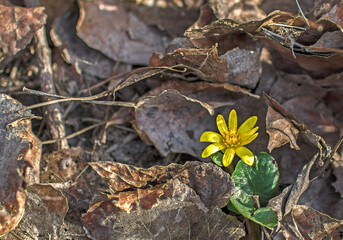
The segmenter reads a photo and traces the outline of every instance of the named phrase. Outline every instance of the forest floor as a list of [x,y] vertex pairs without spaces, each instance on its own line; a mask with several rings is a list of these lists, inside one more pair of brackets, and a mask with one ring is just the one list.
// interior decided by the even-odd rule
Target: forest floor
[[[0,239],[256,239],[343,239],[343,233],[343,30],[343,1],[337,0],[184,0],[131,1],[109,0],[12,0],[0,0],[0,7],[0,139]],[[200,141],[200,136],[206,131],[218,132],[216,118],[220,113],[227,122],[232,109],[237,112],[238,126],[252,116],[257,116],[258,137],[246,147],[256,155],[261,152],[267,152],[278,169],[275,195],[263,206],[255,199],[254,211],[268,209],[275,213],[276,225],[262,224],[271,219],[257,219],[256,212],[246,215],[228,209],[227,204],[237,191],[230,169],[215,165],[210,158],[202,158],[202,153],[209,144]],[[238,168],[240,158],[236,155],[230,166]],[[267,175],[268,169],[261,169]]]

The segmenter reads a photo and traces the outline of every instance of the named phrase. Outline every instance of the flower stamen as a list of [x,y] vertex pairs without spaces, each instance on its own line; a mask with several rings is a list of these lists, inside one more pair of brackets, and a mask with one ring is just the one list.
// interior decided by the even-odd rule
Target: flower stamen
[[225,139],[225,144],[229,147],[236,147],[240,145],[240,136],[236,133],[232,133],[228,132],[230,133],[226,134]]

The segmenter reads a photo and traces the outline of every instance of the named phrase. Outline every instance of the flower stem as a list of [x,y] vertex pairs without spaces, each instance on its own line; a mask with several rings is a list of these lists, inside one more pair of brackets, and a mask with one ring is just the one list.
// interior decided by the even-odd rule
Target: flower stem
[[228,167],[229,172],[232,177],[233,171],[234,173],[234,168],[232,164],[231,163]]

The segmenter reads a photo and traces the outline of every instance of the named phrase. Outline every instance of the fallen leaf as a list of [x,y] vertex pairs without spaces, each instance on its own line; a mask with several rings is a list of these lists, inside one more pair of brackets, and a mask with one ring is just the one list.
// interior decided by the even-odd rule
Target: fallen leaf
[[191,25],[195,21],[198,16],[198,10],[204,2],[203,0],[190,0],[182,2],[177,0],[161,0],[157,1],[135,0],[136,1],[127,2],[126,7],[130,9],[135,15],[149,26],[153,26],[166,31],[171,38],[179,37],[182,36],[187,27]]
[[116,192],[134,188],[145,188],[152,184],[164,183],[172,179],[178,179],[183,183],[192,188],[197,194],[206,207],[215,206],[224,207],[231,195],[231,191],[233,191],[233,183],[224,172],[219,171],[219,169],[210,163],[188,162],[184,165],[173,164],[166,166],[156,166],[146,169],[136,167],[124,164],[107,162],[94,162],[90,164],[94,170],[108,182],[112,191]]
[[77,26],[77,34],[87,45],[100,51],[107,56],[114,60],[132,64],[139,64],[144,65],[148,64],[148,60],[153,52],[162,52],[168,40],[169,41],[168,37],[161,31],[152,28],[140,20],[133,12],[126,10],[125,2],[116,0],[105,1],[101,0],[99,1],[78,1],[80,8],[80,17]]
[[304,239],[308,240],[315,239],[322,239],[326,237],[330,237],[333,231],[334,230],[343,224],[343,221],[341,220],[334,219],[316,210],[306,206],[302,205],[296,205],[292,210],[292,217],[296,227],[292,231],[297,231],[300,236]]
[[[282,128],[277,130],[277,128],[273,129],[273,133],[277,134],[278,130],[281,134],[285,134],[283,132],[284,124],[289,125],[287,130],[291,136],[286,136],[293,141],[297,139],[297,135],[301,134],[300,135],[315,147],[319,149],[321,153],[326,153],[331,151],[322,137],[319,136],[310,131],[305,124],[292,114],[289,112],[282,106],[269,96],[265,94],[264,98],[268,106],[270,107],[282,116],[282,119],[280,120],[280,116],[275,117],[271,115],[271,119],[267,121],[273,121],[273,117],[277,121],[281,121],[284,123],[277,126]],[[282,142],[278,143],[271,143],[272,146],[283,145]],[[268,125],[271,126],[271,122],[269,122]],[[281,140],[285,140],[284,136]],[[294,130],[297,129],[299,133]],[[291,126],[287,123],[291,123]],[[276,138],[274,136],[272,140]],[[324,156],[320,156],[321,159]]]
[[[135,236],[135,238],[149,238],[162,239],[166,237],[179,238],[188,237],[200,239],[216,238],[235,239],[245,235],[242,231],[242,224],[233,217],[223,213],[218,207],[226,205],[234,190],[234,185],[228,174],[212,163],[188,162],[184,165],[172,164],[165,167],[161,166],[155,166],[148,169],[139,168],[123,164],[110,162],[93,162],[89,164],[106,180],[113,191],[121,191],[108,196],[110,200],[101,201],[93,205],[82,217],[83,224],[89,232],[89,236],[98,239],[125,239],[129,236]],[[104,224],[104,218],[109,220]]]
[[22,219],[16,228],[13,232],[18,236],[23,239],[36,239],[40,238],[49,239],[49,238],[60,239],[61,237],[61,228],[66,214],[68,210],[68,205],[67,200],[64,196],[61,191],[54,189],[51,185],[35,184],[28,187],[26,207],[25,208],[25,213]]
[[25,106],[14,99],[4,94],[0,94],[0,143],[0,163],[1,167],[0,178],[0,200],[1,204],[0,208],[2,213],[0,217],[0,236],[10,232],[19,222],[24,214],[26,197],[24,186],[39,182],[39,164],[41,153],[41,147],[40,142],[32,132],[30,118],[32,116],[30,112],[26,111],[22,113],[17,112]]
[[340,72],[343,68],[342,62],[343,54],[343,50],[336,48],[324,48],[312,46],[315,42],[319,40],[323,34],[329,31],[339,30],[338,26],[332,22],[327,20],[319,20],[315,22],[304,18],[300,15],[279,11],[274,11],[263,19],[256,21],[252,21],[244,23],[239,23],[232,19],[220,19],[201,28],[197,29],[190,29],[185,32],[185,36],[194,42],[201,40],[215,38],[231,38],[239,33],[243,34],[245,33],[253,37],[264,38],[272,57],[273,63],[276,68],[281,70],[290,72],[300,67],[305,72],[317,78],[328,76],[334,72]]
[[333,167],[333,174],[335,175],[336,179],[336,181],[332,184],[338,193],[340,194],[341,198],[343,198],[343,178],[342,180],[343,174],[343,163],[342,159],[338,159],[338,160],[333,161],[332,165]]
[[261,72],[260,58],[261,48],[257,47],[254,49],[243,49],[235,48],[218,57],[218,50],[216,44],[212,48],[206,49],[200,49],[192,47],[188,48],[179,48],[168,54],[154,54],[150,60],[153,66],[159,66],[163,67],[166,66],[171,67],[177,64],[181,64],[188,70],[185,74],[191,73],[197,75],[200,79],[212,82],[237,84],[235,85],[251,88],[255,88],[260,78]]
[[298,133],[299,135],[299,130],[295,127],[293,125],[290,121],[286,119],[280,114],[276,111],[270,106],[268,106],[268,110],[266,118],[266,129],[269,136],[268,149],[270,153],[275,148],[277,148],[282,146],[285,144],[289,143],[291,148],[298,150],[300,149],[297,143]]
[[325,176],[325,174],[321,174],[318,178],[311,179],[308,187],[304,193],[301,196],[298,202],[299,205],[305,205],[315,209],[330,216],[335,217],[341,218],[341,216],[335,207],[334,207],[337,202],[338,204],[341,198],[338,193],[336,193],[334,188],[332,188],[332,183],[331,176]]
[[[147,138],[152,142],[162,155],[166,156],[169,153],[186,153],[200,158],[202,151],[205,147],[207,143],[199,143],[200,135],[207,130],[216,131],[215,117],[211,116],[207,110],[197,102],[186,98],[196,99],[204,103],[208,103],[216,109],[216,114],[222,114],[227,117],[230,109],[234,108],[237,112],[240,124],[246,119],[254,115],[258,116],[258,121],[257,125],[262,129],[265,127],[264,122],[266,107],[263,102],[258,100],[258,97],[236,86],[201,82],[197,83],[189,83],[174,81],[165,82],[159,87],[148,93],[147,96],[142,98],[137,105],[138,107],[135,112],[136,126],[143,138]],[[261,131],[261,140],[250,145],[254,151],[262,151],[266,148],[267,140],[267,135]]]
[[342,3],[341,1],[334,1],[334,3],[328,3],[330,4],[329,6],[325,6],[327,12],[321,16],[320,20],[327,20],[331,22],[335,23],[336,27],[337,25],[342,32],[343,28],[342,12],[343,8]]
[[44,12],[44,7],[30,8],[26,8],[15,6],[5,6],[0,4],[0,13],[1,17],[0,26],[0,46],[2,50],[0,56],[0,61],[2,67],[9,61],[11,57],[27,46],[31,41],[36,31],[42,27],[45,24],[47,16]]
[[[198,133],[194,133],[194,126],[201,126],[201,122],[208,113],[213,114],[213,108],[209,105],[195,99],[189,98],[181,94],[177,90],[172,89],[163,91],[160,95],[143,98],[137,103],[137,108],[135,111],[135,123],[138,129],[145,132],[145,133],[162,155],[166,156],[170,152],[183,153],[187,153],[194,156],[199,156],[199,149],[192,147],[198,145],[197,137]],[[188,124],[179,123],[180,121],[190,123]]]
[[[170,67],[181,64],[189,70],[186,74],[192,73],[195,74],[201,78],[213,82],[228,82],[229,73],[228,70],[229,63],[227,63],[227,59],[225,57],[218,57],[218,51],[216,46],[212,46],[214,47],[208,49],[188,48],[179,48],[175,50],[171,53],[165,55],[161,54],[155,53],[150,60],[151,66]],[[229,60],[230,56],[227,57]]]
[[76,71],[81,75],[87,73],[87,74],[101,78],[107,78],[113,75],[113,71],[115,70],[115,62],[98,51],[88,46],[77,36],[76,31],[76,26],[78,18],[78,9],[74,6],[67,11],[63,14],[57,17],[53,23],[52,28],[50,35],[53,42],[56,47],[59,47],[63,54],[64,59],[75,67]]
[[260,7],[262,0],[247,0],[236,2],[238,1],[215,0],[209,0],[209,4],[218,19],[226,18],[230,18],[238,22],[246,22],[260,19],[265,17],[265,13]]

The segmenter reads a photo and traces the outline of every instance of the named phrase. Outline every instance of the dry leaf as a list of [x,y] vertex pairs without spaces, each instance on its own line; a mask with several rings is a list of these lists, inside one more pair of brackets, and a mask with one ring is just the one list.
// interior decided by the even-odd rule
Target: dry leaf
[[35,184],[28,187],[27,200],[25,213],[22,219],[14,231],[14,233],[22,239],[50,239],[48,238],[57,239],[61,239],[61,228],[66,214],[68,210],[68,205],[67,200],[63,194],[58,190],[57,190],[50,185]]
[[235,48],[218,57],[218,53],[217,44],[208,49],[200,49],[192,47],[186,48],[179,48],[168,54],[163,55],[161,54],[154,54],[150,61],[153,66],[166,66],[171,67],[177,64],[181,64],[188,70],[185,74],[193,73],[199,77],[200,79],[212,82],[229,83],[250,88],[255,88],[259,80],[261,73],[260,56],[261,50],[258,46],[254,49],[243,49]]
[[126,1],[126,7],[130,9],[137,17],[150,26],[155,26],[160,29],[165,30],[171,38],[178,37],[182,36],[187,27],[191,25],[195,21],[198,16],[198,10],[205,1],[203,0],[189,0],[185,1],[171,0],[160,0],[156,1],[144,0],[135,0],[130,2]]
[[209,4],[218,19],[226,18],[230,18],[238,22],[246,22],[260,19],[265,17],[265,14],[261,8],[260,9],[261,0],[250,0],[236,1],[230,0],[232,1],[222,0],[209,0]]
[[199,156],[199,149],[197,149],[193,146],[199,146],[198,140],[198,132],[195,132],[194,126],[204,126],[201,123],[209,113],[213,115],[213,108],[209,105],[195,99],[189,98],[181,94],[177,90],[171,89],[170,90],[166,90],[156,96],[142,98],[138,103],[135,111],[136,125],[139,130],[143,131],[154,144],[161,154],[165,156],[170,152],[183,153],[187,153],[194,156]]
[[14,99],[4,94],[0,94],[0,143],[0,164],[1,168],[0,175],[0,202],[2,203],[0,207],[2,213],[0,217],[0,236],[5,234],[14,229],[24,214],[26,194],[23,188],[23,186],[39,182],[39,164],[41,153],[41,147],[40,142],[35,135],[31,132],[30,112],[18,113],[24,106]]
[[[294,71],[299,66],[302,70],[317,78],[327,76],[332,73],[341,71],[343,68],[343,50],[338,48],[323,48],[310,45],[318,41],[323,34],[329,31],[339,30],[339,27],[332,22],[327,20],[321,20],[315,21],[305,20],[302,16],[294,14],[288,12],[274,11],[265,18],[260,20],[243,23],[239,23],[231,19],[221,19],[203,27],[198,29],[190,29],[185,32],[185,36],[192,40],[194,44],[200,40],[204,41],[205,39],[218,38],[230,39],[238,33],[242,34],[246,33],[250,36],[257,37],[263,37],[269,45],[269,49],[271,53],[274,66],[279,69],[286,71]],[[307,30],[307,22],[311,26]]]
[[153,52],[163,51],[166,42],[169,41],[168,37],[164,36],[163,32],[153,29],[143,22],[133,13],[127,10],[125,6],[125,2],[117,0],[111,0],[109,1],[102,0],[98,1],[78,1],[80,8],[80,17],[77,26],[77,34],[87,45],[100,51],[107,56],[114,60],[120,61],[133,64],[148,64],[148,60]]
[[266,129],[269,136],[268,149],[270,153],[274,148],[282,147],[285,144],[289,143],[291,148],[298,150],[300,149],[296,142],[298,137],[299,131],[290,121],[286,119],[280,114],[276,111],[270,106],[268,106],[268,110],[266,118]]
[[292,210],[292,216],[299,232],[300,232],[304,239],[308,240],[317,239],[322,239],[325,237],[330,236],[333,230],[337,228],[343,224],[343,220],[334,219],[318,211],[307,206],[301,205],[297,205]]
[[[0,62],[3,62],[7,58],[11,57],[21,50],[25,48],[31,41],[36,31],[44,25],[46,21],[46,15],[43,7],[31,8],[26,8],[14,6],[5,6],[0,4],[0,13],[1,17],[0,24],[0,46],[2,50],[0,56]],[[6,60],[3,64],[2,65],[6,64]]]
[[[211,116],[208,111],[197,102],[190,101],[187,97],[215,106],[216,114],[223,114],[227,116],[230,109],[234,108],[237,112],[240,124],[246,119],[254,115],[258,116],[258,125],[260,129],[264,129],[265,107],[262,101],[259,101],[257,96],[250,94],[246,91],[236,86],[217,84],[212,84],[203,82],[195,83],[189,83],[174,81],[165,82],[162,86],[148,93],[146,98],[141,99],[135,112],[136,122],[136,126],[143,139],[147,138],[152,142],[162,155],[166,155],[171,152],[178,153],[186,153],[200,158],[203,149],[205,148],[206,144],[199,141],[201,134],[205,131],[217,131],[215,121],[215,116]],[[261,140],[251,144],[253,151],[262,151],[266,149],[267,139],[267,135],[261,130]]]
[[[215,237],[219,239],[235,239],[244,235],[242,225],[234,217],[225,215],[218,207],[224,207],[233,193],[234,185],[228,174],[224,172],[218,167],[210,163],[188,162],[184,165],[172,164],[168,166],[155,166],[148,169],[139,168],[123,164],[110,162],[94,162],[89,164],[109,183],[112,191],[121,191],[108,196],[110,200],[101,201],[93,205],[82,218],[84,224],[92,238],[101,239],[126,239],[130,236],[146,239],[154,237],[155,239],[191,237],[197,239],[210,239]],[[104,222],[104,218],[110,221]]]
[[96,50],[91,48],[84,43],[76,34],[76,25],[78,18],[78,10],[75,6],[63,14],[57,17],[53,23],[52,29],[50,34],[55,46],[60,48],[63,54],[64,59],[69,63],[73,65],[79,74],[81,75],[86,73],[94,76],[102,78],[106,78],[110,77],[113,73],[115,62]]
[[341,198],[343,198],[343,163],[342,158],[335,161],[334,160],[332,164],[333,166],[333,174],[335,175],[336,179],[336,181],[332,184],[338,193],[340,194]]

